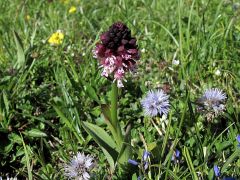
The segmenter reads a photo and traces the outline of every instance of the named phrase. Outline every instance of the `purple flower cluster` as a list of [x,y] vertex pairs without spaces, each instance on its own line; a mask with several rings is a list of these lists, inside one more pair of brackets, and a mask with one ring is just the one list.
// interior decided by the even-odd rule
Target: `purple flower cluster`
[[93,51],[94,57],[98,59],[100,63],[100,65],[103,69],[102,76],[109,77],[112,73],[114,81],[117,81],[118,87],[123,87],[122,79],[124,80],[125,73],[128,71],[134,72],[136,66],[136,62],[140,57],[138,47],[136,44],[136,39],[133,37],[131,37],[131,32],[126,25],[120,22],[117,22],[110,26],[108,31],[103,33],[100,37],[101,42],[97,43],[96,47]]

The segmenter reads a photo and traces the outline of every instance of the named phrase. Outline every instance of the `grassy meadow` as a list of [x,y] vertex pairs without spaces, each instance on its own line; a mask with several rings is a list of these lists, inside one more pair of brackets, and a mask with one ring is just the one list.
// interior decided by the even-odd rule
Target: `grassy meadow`
[[[205,180],[234,178],[240,180],[240,136],[237,138],[240,133],[240,2],[235,0],[76,0],[1,0],[0,31],[0,177],[7,178],[47,180],[68,179],[82,179],[66,175],[66,166],[78,152],[91,156],[93,160],[93,167],[89,169],[90,179],[147,179],[182,180],[196,179]],[[121,21],[131,30],[131,35],[136,38],[140,57],[136,62],[138,68],[134,74],[126,73],[124,87],[115,89],[113,81],[101,76],[102,70],[99,66],[99,62],[93,55],[96,44],[100,42],[101,34],[107,31],[112,24]],[[154,117],[146,116],[141,101],[149,91],[162,89],[169,97],[170,108],[167,115]],[[210,88],[220,89],[226,96],[224,111],[216,116],[209,118],[199,111],[199,98]],[[137,164],[132,163],[127,160],[134,160]],[[144,157],[146,151],[150,153]]]

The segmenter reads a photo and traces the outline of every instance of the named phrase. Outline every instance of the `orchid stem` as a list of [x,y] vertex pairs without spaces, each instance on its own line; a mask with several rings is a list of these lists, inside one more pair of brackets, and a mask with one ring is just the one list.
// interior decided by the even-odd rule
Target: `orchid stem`
[[112,84],[111,101],[111,112],[112,122],[111,122],[117,134],[117,138],[116,141],[119,147],[120,148],[122,144],[122,134],[119,122],[118,121],[118,90],[117,83],[116,81]]

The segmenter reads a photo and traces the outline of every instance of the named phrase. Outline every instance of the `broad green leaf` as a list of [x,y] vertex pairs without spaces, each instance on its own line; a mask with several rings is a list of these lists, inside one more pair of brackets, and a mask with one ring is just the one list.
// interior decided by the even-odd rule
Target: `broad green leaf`
[[3,144],[2,142],[0,149],[0,153],[8,154],[13,148],[13,143],[12,142],[8,142]]
[[116,134],[117,133],[112,124],[111,115],[110,106],[105,104],[102,104],[101,107],[102,112],[104,116],[105,122],[108,126],[109,129],[112,133],[115,139],[117,138],[115,136]]
[[18,34],[16,34],[18,33],[14,31],[14,33],[13,31],[16,46],[17,50],[17,57],[16,68],[19,69],[24,66],[25,62],[25,56],[23,48],[23,45],[21,40]]
[[111,172],[112,174],[114,171],[115,167],[115,163],[113,157],[109,154],[107,150],[101,147],[102,150],[105,155],[108,162],[110,166]]
[[124,166],[128,161],[128,160],[131,156],[132,151],[131,148],[131,124],[129,124],[126,129],[126,132],[123,143],[122,144],[118,157],[118,162],[122,165]]
[[100,104],[100,102],[99,98],[96,93],[95,89],[89,85],[86,85],[85,88],[85,90],[88,96],[95,101]]
[[106,121],[106,123],[110,123],[111,121],[111,115],[110,106],[106,104],[102,104],[101,107],[101,109]]
[[11,142],[19,144],[21,144],[21,138],[18,134],[14,133],[12,133],[8,135],[9,140],[11,140]]
[[105,130],[93,124],[87,122],[83,122],[83,127],[87,132],[88,134],[92,136],[92,137],[95,141],[100,147],[105,149],[111,156],[114,161],[115,162],[117,158],[118,154],[118,152],[116,150],[116,144],[112,138],[107,134]]
[[24,132],[24,133],[26,136],[35,137],[47,137],[47,134],[37,129],[32,129],[29,131]]

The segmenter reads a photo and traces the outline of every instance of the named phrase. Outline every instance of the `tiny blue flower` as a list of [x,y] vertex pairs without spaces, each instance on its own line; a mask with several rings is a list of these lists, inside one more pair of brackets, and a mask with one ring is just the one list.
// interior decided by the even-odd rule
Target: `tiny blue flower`
[[130,159],[129,158],[128,163],[129,163],[135,166],[139,165],[138,164],[138,162],[134,160]]
[[177,149],[176,148],[175,154],[176,158],[179,158],[180,156],[180,151]]
[[171,160],[174,161],[175,161],[175,160],[180,158],[180,151],[177,149],[176,149],[173,154]]
[[216,177],[219,177],[220,175],[220,170],[217,165],[214,165],[214,172]]
[[142,158],[143,161],[147,161],[149,156],[150,156],[150,152],[149,152],[145,150],[144,151]]
[[148,167],[149,164],[146,160],[144,163],[144,169],[145,171]]
[[236,138],[239,144],[240,144],[240,134],[238,134]]
[[147,94],[146,96],[141,102],[143,108],[146,116],[150,116],[153,117],[158,115],[159,114],[160,116],[165,115],[167,115],[169,110],[170,105],[168,100],[169,96],[162,90],[152,91],[151,89]]
[[240,134],[238,134],[236,138],[237,142],[238,140],[238,145],[236,146],[240,147]]

